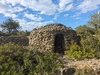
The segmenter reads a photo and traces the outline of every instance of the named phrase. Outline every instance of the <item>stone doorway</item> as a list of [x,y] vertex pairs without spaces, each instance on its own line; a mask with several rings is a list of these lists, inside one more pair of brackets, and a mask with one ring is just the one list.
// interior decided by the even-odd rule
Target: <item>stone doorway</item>
[[65,48],[64,45],[65,47],[64,40],[64,35],[62,34],[58,34],[55,36],[54,47],[54,52],[57,53],[64,53]]

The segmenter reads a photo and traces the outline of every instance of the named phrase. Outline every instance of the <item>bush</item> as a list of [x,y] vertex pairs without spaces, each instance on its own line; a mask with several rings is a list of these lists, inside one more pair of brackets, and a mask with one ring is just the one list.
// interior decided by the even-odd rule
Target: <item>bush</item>
[[0,69],[0,75],[12,75],[10,74],[14,75],[15,73],[15,75],[20,74],[21,75],[22,71],[21,73],[22,67],[22,66],[24,63],[23,59],[24,60],[23,56],[25,52],[26,54],[27,50],[23,48],[23,47],[16,44],[10,43],[7,44],[3,45],[0,45],[0,66],[1,64]]
[[72,58],[79,59],[91,58],[95,57],[99,59],[100,57],[100,39],[98,37],[94,36],[88,36],[85,38],[81,39],[80,44],[81,42],[81,46],[77,45],[76,43],[72,42],[72,44],[69,49],[70,50],[65,51],[65,54]]
[[100,39],[98,37],[94,36],[89,36],[86,38],[81,40],[81,43],[83,47],[89,46],[87,47],[89,47],[95,51],[95,56],[96,58],[100,58]]
[[70,57],[75,59],[79,59],[92,58],[95,56],[95,51],[91,48],[88,46],[80,46],[75,43],[72,43],[72,44],[69,49],[70,50],[65,51],[65,54]]
[[29,36],[30,32],[26,31],[27,32],[23,31],[18,32],[12,33],[11,32],[10,36]]
[[[59,70],[60,65],[61,65],[59,61],[57,61],[57,58],[58,58],[58,54],[54,54],[54,53],[46,52],[45,54],[41,53],[38,52],[34,54],[34,56],[36,61],[36,64],[34,65],[34,64],[30,63],[29,67],[30,66],[29,69],[30,69],[30,75],[35,75],[36,74],[36,75],[54,75]],[[28,64],[27,65],[28,66]],[[32,67],[32,66],[34,66]],[[27,63],[27,62],[26,62]],[[34,68],[33,68],[34,67]]]
[[89,36],[84,39],[81,39],[81,44],[84,46],[89,46],[90,47],[96,51],[100,50],[100,40],[95,36]]
[[60,66],[60,61],[58,60],[57,59],[59,55],[60,54],[51,53],[49,52],[43,53],[31,51],[26,49],[22,46],[16,45],[18,44],[9,43],[8,44],[0,45],[0,75],[54,75],[58,70]]

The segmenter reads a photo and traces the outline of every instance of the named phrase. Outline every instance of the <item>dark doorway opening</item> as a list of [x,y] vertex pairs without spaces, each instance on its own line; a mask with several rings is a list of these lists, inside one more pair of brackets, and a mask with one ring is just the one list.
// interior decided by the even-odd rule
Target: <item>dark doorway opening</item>
[[58,34],[55,36],[54,47],[54,52],[57,53],[64,53],[65,48],[64,45],[64,38],[63,34]]

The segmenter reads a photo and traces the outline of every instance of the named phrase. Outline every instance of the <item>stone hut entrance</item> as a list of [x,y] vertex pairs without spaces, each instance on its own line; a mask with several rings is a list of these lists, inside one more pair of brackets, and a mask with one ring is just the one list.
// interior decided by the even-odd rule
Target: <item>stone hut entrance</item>
[[58,34],[55,36],[54,47],[54,52],[57,53],[57,52],[60,53],[64,53],[65,48],[63,47],[65,46],[64,41],[64,35],[62,34]]

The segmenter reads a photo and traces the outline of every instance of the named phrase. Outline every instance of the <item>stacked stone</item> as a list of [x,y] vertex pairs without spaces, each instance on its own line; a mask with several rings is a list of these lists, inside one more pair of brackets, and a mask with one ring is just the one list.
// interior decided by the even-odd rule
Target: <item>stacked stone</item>
[[5,36],[1,36],[0,39],[0,44],[5,44],[10,42],[15,43],[20,45],[27,46],[29,41],[28,42],[28,38],[26,37],[17,37]]
[[30,33],[29,40],[29,44],[32,49],[39,50],[41,52],[47,51],[48,50],[53,51],[54,49],[54,45],[55,37],[57,34],[61,34],[64,35],[65,46],[66,48],[67,49],[71,41],[73,40],[78,41],[79,41],[79,39],[77,40],[77,36],[78,37],[75,31],[70,28],[67,27],[61,24],[51,24],[44,26],[40,28],[34,30]]

